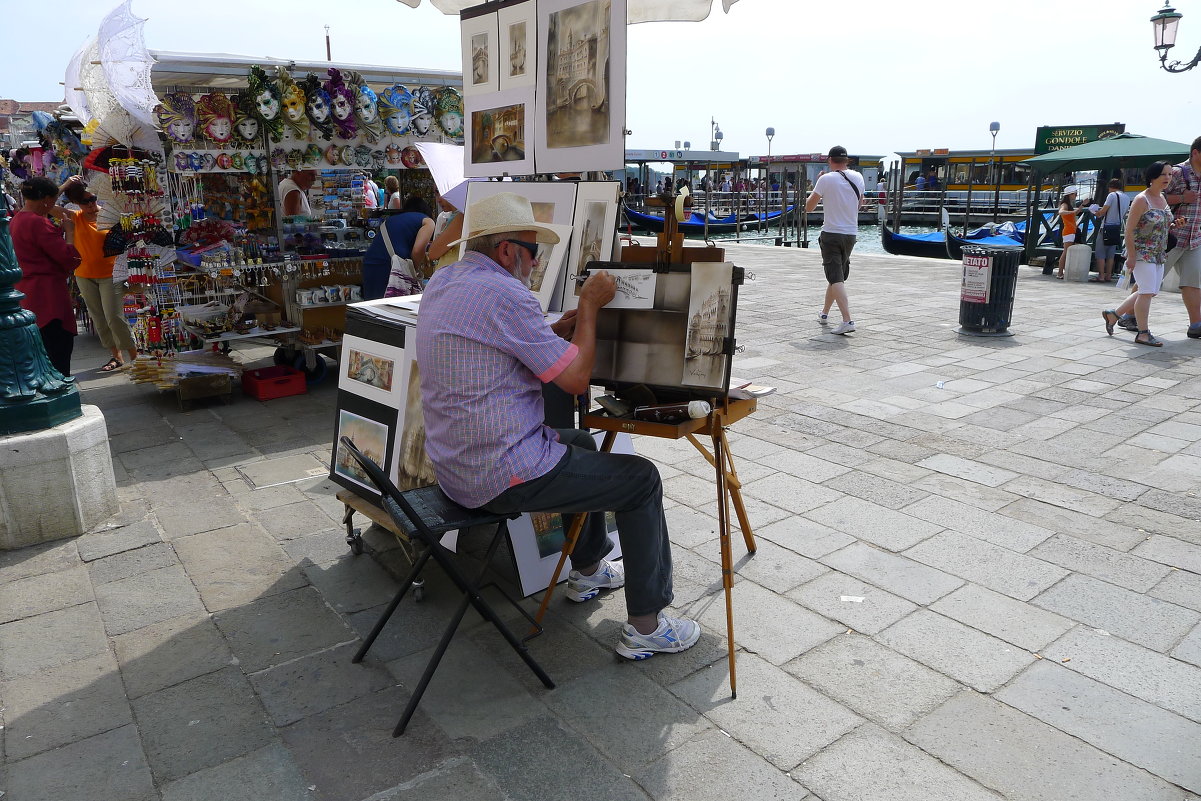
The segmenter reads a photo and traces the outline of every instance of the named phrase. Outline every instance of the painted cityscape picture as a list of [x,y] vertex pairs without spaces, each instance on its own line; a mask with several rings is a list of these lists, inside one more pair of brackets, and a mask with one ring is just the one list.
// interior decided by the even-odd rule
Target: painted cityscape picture
[[724,386],[728,357],[725,346],[731,330],[732,263],[705,263],[693,263],[683,370],[681,383],[689,386],[720,387]]

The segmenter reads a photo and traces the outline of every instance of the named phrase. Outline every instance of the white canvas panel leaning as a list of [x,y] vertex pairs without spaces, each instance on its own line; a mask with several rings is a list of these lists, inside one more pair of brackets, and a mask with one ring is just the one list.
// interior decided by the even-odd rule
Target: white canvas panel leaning
[[697,262],[691,265],[690,299],[687,322],[687,337],[681,383],[687,386],[694,386],[719,388],[723,386],[729,359],[725,346],[731,334],[733,263]]
[[535,85],[538,73],[536,68],[537,40],[536,36],[537,6],[533,0],[501,9],[497,14],[500,38],[499,89],[504,90]]
[[538,172],[571,172],[619,169],[624,165],[624,140],[626,97],[626,0],[540,0],[538,7],[538,65],[540,74],[535,127],[535,161]]
[[466,118],[465,125],[465,153],[464,176],[469,177],[498,177],[508,175],[528,175],[533,173],[534,161],[530,148],[533,138],[534,87],[528,87],[487,94],[465,97]]
[[490,13],[461,20],[461,41],[463,84],[463,94],[465,98],[475,95],[498,92],[500,88],[497,64],[498,44],[499,40],[497,14]]

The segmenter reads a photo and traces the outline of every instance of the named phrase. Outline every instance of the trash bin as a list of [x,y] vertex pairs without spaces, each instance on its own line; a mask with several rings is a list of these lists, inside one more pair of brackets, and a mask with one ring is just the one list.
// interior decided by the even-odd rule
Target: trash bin
[[1019,265],[1022,250],[1021,246],[964,246],[963,251],[963,270],[961,287],[960,324],[959,333],[974,336],[998,337],[1014,335],[1008,329],[1011,319]]

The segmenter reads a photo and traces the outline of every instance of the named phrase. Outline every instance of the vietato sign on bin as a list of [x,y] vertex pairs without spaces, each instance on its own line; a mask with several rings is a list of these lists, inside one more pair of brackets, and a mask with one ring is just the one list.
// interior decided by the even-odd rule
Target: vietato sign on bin
[[990,291],[992,264],[992,259],[989,255],[964,253],[962,261],[963,267],[961,290],[961,301],[972,303],[988,303],[990,298]]

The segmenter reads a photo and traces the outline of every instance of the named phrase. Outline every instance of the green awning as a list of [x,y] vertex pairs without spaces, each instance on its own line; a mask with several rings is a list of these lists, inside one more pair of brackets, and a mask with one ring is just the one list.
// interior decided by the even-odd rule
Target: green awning
[[1128,133],[1123,133],[1108,138],[1040,155],[1021,162],[1045,174],[1056,172],[1144,167],[1156,161],[1163,160],[1175,163],[1188,158],[1191,145]]

